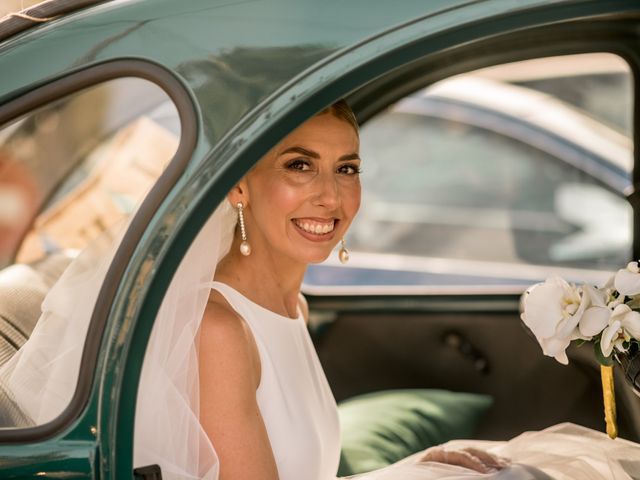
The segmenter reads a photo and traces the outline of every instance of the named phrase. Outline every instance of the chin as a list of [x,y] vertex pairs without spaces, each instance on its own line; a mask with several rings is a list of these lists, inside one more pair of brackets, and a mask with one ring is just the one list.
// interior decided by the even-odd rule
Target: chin
[[323,253],[319,253],[315,255],[308,255],[304,258],[303,262],[306,264],[318,264],[323,262],[330,256],[331,252],[331,251]]
[[309,264],[319,264],[325,261],[329,256],[328,255],[326,256],[322,257],[324,258],[310,260],[305,263]]

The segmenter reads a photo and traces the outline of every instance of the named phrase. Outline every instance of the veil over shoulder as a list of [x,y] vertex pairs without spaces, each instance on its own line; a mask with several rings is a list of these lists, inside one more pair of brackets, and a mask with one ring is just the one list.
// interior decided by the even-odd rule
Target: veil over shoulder
[[207,222],[190,247],[178,268],[165,295],[152,330],[142,370],[137,401],[134,448],[134,465],[160,464],[162,468],[163,478],[216,480],[218,476],[218,460],[215,450],[199,421],[198,332],[210,291],[210,283],[214,276],[217,263],[229,250],[237,217],[229,203],[225,199]]

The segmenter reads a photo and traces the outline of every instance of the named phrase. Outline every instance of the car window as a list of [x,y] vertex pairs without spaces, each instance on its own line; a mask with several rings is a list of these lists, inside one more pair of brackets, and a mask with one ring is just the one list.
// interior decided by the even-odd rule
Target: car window
[[[362,275],[347,274],[354,285],[394,284],[409,284],[525,285],[563,268],[572,269],[571,277],[581,277],[584,270],[600,279],[599,271],[609,271],[625,264],[630,257],[632,234],[632,210],[626,199],[631,180],[632,142],[627,129],[612,127],[593,107],[610,100],[632,106],[631,75],[627,67],[623,81],[619,79],[621,59],[614,55],[587,55],[582,63],[580,54],[568,58],[583,82],[576,85],[578,103],[568,103],[570,71],[553,76],[557,58],[532,60],[538,66],[548,64],[544,79],[536,68],[535,82],[526,80],[527,61],[452,77],[405,97],[367,121],[361,128],[361,143],[363,199],[361,209],[346,239],[351,248],[352,267],[369,273]],[[312,269],[306,279],[308,285],[333,285],[333,259],[324,266]],[[368,270],[384,264],[384,272],[374,276]],[[609,67],[617,81],[602,80]],[[618,120],[621,124],[630,123],[631,110],[626,109],[627,118]],[[597,89],[582,89],[581,84],[599,85]],[[521,71],[509,78],[504,72]]]
[[[143,198],[175,154],[180,139],[180,124],[177,109],[164,91],[152,82],[137,78],[111,80],[60,99],[23,116],[0,130],[0,268],[0,368],[13,359],[15,353],[32,333],[43,311],[52,307],[46,296],[60,277],[76,259],[83,259],[87,265],[107,251],[113,251],[119,235]],[[26,426],[52,419],[20,411],[16,408],[0,408],[0,426]],[[15,385],[15,379],[4,377],[16,396],[21,388]],[[80,357],[69,363],[77,371]],[[55,342],[68,340],[55,337],[55,330],[50,341]],[[0,391],[0,404],[5,405],[7,400]],[[75,301],[93,301],[86,297]],[[93,249],[93,257],[85,253]]]
[[632,131],[632,79],[628,65],[622,58],[606,53],[590,53],[586,54],[552,57],[513,63],[476,71],[476,75],[526,87],[549,94],[579,109],[603,123],[630,136]]

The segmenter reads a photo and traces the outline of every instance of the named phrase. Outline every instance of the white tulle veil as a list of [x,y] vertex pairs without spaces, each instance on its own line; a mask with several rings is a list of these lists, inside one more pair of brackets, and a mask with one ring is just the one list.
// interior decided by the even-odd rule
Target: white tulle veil
[[47,294],[41,306],[41,314],[28,340],[0,369],[0,385],[5,393],[21,410],[26,420],[15,426],[41,425],[54,419],[67,407],[76,389],[82,353],[90,320],[97,296],[126,226],[118,225],[101,235],[74,258]]
[[[148,344],[139,385],[135,419],[134,466],[161,465],[163,479],[200,479],[215,480],[218,476],[218,463],[215,451],[199,422],[199,391],[197,354],[199,325],[203,315],[217,263],[229,250],[236,221],[236,213],[225,199],[207,221],[184,256],[168,288],[156,318]],[[70,402],[76,387],[82,352],[95,302],[107,271],[126,228],[120,225],[93,242],[74,259],[47,295],[42,305],[42,313],[28,341],[0,370],[0,384],[33,425],[43,424],[57,417]]]
[[229,251],[237,218],[229,202],[225,200],[209,219],[192,244],[180,264],[163,300],[153,328],[144,361],[139,388],[136,413],[134,465],[160,464],[162,469],[163,478],[193,478],[215,480],[218,476],[218,463],[215,451],[199,422],[199,390],[197,348],[198,331],[210,290],[217,262]]

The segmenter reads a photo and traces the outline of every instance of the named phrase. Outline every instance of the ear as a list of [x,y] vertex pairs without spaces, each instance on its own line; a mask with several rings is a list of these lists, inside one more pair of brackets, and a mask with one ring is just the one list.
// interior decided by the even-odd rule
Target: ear
[[241,202],[246,207],[249,201],[249,197],[248,192],[246,180],[243,177],[229,192],[227,195],[228,200],[234,207]]

